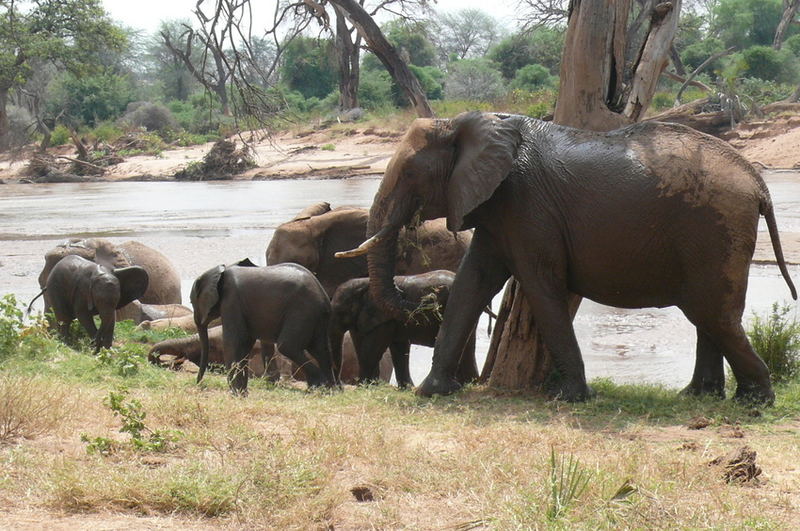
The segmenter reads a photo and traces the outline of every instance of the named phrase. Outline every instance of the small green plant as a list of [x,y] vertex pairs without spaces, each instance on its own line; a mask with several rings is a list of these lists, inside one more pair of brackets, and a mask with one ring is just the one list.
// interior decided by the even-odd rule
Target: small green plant
[[799,374],[800,366],[800,324],[794,315],[790,315],[792,309],[791,305],[774,302],[769,315],[765,317],[754,314],[747,333],[754,349],[767,365],[770,371],[773,381],[778,382],[790,380]]
[[97,355],[97,361],[101,364],[112,367],[119,376],[126,377],[133,376],[139,372],[140,362],[143,362],[143,357],[133,349],[122,347],[113,347],[109,349],[104,348],[99,351]]
[[[155,452],[165,451],[168,447],[169,443],[177,440],[179,433],[171,430],[153,430],[145,425],[146,414],[140,401],[133,399],[127,400],[128,392],[124,388],[117,391],[111,391],[104,400],[104,404],[118,417],[122,419],[122,426],[119,431],[130,435],[133,448],[138,451]],[[108,455],[117,449],[120,445],[109,438],[99,437],[90,438],[87,434],[81,434],[81,441],[87,444],[87,452]]]
[[0,298],[0,360],[7,358],[15,351],[19,344],[21,335],[23,328],[23,312],[18,306],[17,300],[13,294],[8,294]]
[[549,480],[550,486],[550,504],[547,511],[547,519],[556,520],[564,515],[572,502],[581,496],[586,489],[591,478],[591,473],[582,466],[571,454],[567,459],[564,455],[557,458],[555,449],[551,447]]
[[330,143],[329,143],[321,146],[320,149],[326,151],[334,151],[336,148],[334,144]]
[[71,135],[69,130],[66,126],[59,124],[53,130],[51,134],[51,138],[50,142],[51,146],[60,146],[66,144],[71,141]]

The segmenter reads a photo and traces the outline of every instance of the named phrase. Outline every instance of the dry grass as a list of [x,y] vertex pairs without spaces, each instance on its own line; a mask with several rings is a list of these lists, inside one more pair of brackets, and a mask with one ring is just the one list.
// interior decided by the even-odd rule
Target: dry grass
[[[111,367],[81,353],[34,365],[48,379],[5,375],[1,389],[26,389],[22,396],[43,398],[44,410],[58,410],[57,422],[0,448],[0,500],[6,522],[30,525],[34,508],[42,526],[65,518],[65,527],[87,527],[126,516],[126,527],[157,525],[170,528],[367,529],[511,529],[792,528],[799,516],[800,487],[798,431],[797,390],[779,395],[779,405],[756,418],[750,409],[725,403],[677,398],[672,391],[598,384],[599,399],[584,405],[569,405],[471,388],[452,398],[429,400],[386,386],[307,392],[292,386],[253,381],[246,400],[229,395],[222,375],[212,375],[203,386],[194,386],[191,375],[167,372],[143,365],[133,377],[118,376]],[[177,430],[178,438],[165,452],[136,451],[102,400],[123,383],[129,387],[129,398],[141,401],[150,430]],[[730,484],[710,461],[746,444],[756,451],[763,472],[758,483]],[[575,462],[586,474],[587,486],[571,499],[553,492],[553,466],[563,467]],[[116,440],[114,452],[109,455],[89,454],[80,434]],[[689,430],[688,421],[701,413],[712,421],[706,429]],[[33,361],[6,368],[11,374],[31,372]]]
[[11,374],[0,374],[0,444],[7,444],[21,438],[29,439],[53,432],[61,424],[68,413],[67,404],[68,397],[63,389],[38,378]]

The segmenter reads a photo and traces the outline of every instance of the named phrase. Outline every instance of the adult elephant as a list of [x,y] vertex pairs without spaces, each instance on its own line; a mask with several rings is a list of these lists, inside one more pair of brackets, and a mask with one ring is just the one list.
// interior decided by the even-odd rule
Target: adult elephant
[[[342,260],[334,258],[335,253],[353,248],[362,242],[366,233],[369,213],[366,209],[347,206],[331,209],[329,203],[319,203],[305,208],[291,221],[281,224],[276,230],[266,250],[266,264],[271,265],[287,262],[293,262],[302,265],[314,273],[331,298],[339,285],[351,279],[369,276],[365,256]],[[447,229],[445,220],[432,220],[404,231],[399,239],[397,254],[397,270],[399,274],[410,275],[439,269],[456,271],[472,238],[471,231],[451,232]]]
[[[56,327],[63,340],[69,340],[71,322],[77,319],[92,339],[92,344],[96,353],[101,348],[111,348],[115,325],[115,311],[125,305],[142,296],[148,285],[148,274],[143,268],[136,266],[112,269],[75,255],[61,259],[51,271],[43,290],[47,307],[53,309]],[[99,315],[101,324],[98,330],[93,319],[94,315]]]
[[144,304],[160,305],[181,303],[181,286],[179,274],[168,258],[158,251],[136,241],[132,241],[116,244],[108,240],[99,238],[80,239],[72,238],[56,246],[45,254],[45,264],[38,278],[40,288],[44,288],[51,270],[65,256],[76,255],[111,269],[133,266],[143,267],[151,280],[146,291],[139,300]]
[[774,398],[767,367],[754,352],[741,325],[750,263],[755,245],[760,214],[765,217],[777,262],[794,298],[797,294],[785,267],[769,191],[756,170],[727,143],[680,125],[645,122],[607,133],[586,132],[525,117],[470,112],[449,120],[415,120],[388,166],[371,208],[367,239],[354,254],[368,252],[372,294],[395,313],[410,308],[393,283],[399,229],[413,220],[446,216],[448,230],[475,228],[474,237],[455,279],[434,352],[432,371],[418,389],[419,395],[448,394],[460,388],[455,376],[459,358],[481,311],[512,274],[518,280],[561,377],[554,392],[566,400],[583,400],[591,395],[567,305],[569,292],[609,305],[628,308],[678,306],[697,329],[697,362],[687,393],[724,395],[723,357],[729,362],[738,383],[736,397],[771,403]]
[[[403,291],[405,298],[420,308],[409,318],[398,318],[378,307],[369,294],[369,278],[352,279],[342,284],[337,290],[331,302],[330,341],[334,360],[341,359],[341,345],[345,332],[349,332],[353,341],[358,361],[359,381],[376,381],[379,376],[379,364],[386,349],[390,349],[397,385],[402,388],[413,384],[409,368],[410,344],[433,347],[440,325],[442,311],[446,308],[450,290],[455,275],[451,271],[438,270],[417,275],[395,277],[395,284]],[[456,377],[460,383],[465,383],[473,379],[477,373],[474,353],[475,343],[474,334],[463,352]]]

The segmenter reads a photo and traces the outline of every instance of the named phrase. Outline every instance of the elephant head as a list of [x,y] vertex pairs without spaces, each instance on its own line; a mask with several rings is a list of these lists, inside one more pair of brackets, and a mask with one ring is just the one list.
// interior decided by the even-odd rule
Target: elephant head
[[108,240],[93,238],[87,239],[71,238],[54,247],[45,254],[45,265],[38,278],[40,288],[44,288],[51,270],[64,256],[76,255],[111,269],[124,267],[132,265],[123,252]]
[[[223,274],[227,266],[219,265],[208,270],[199,276],[193,284],[190,295],[190,299],[193,309],[194,319],[200,339],[201,347],[199,371],[197,378],[198,384],[202,379],[208,364],[209,348],[209,342],[208,329],[211,322],[221,317],[220,304],[223,287]],[[233,265],[249,267],[257,266],[247,258]]]
[[367,231],[368,239],[355,250],[337,255],[343,257],[356,256],[367,253],[371,295],[378,303],[393,314],[403,313],[411,309],[394,284],[397,240],[400,229],[414,221],[446,217],[449,231],[458,231],[472,226],[467,218],[472,211],[489,199],[511,170],[515,160],[522,136],[510,120],[504,120],[496,115],[472,112],[462,114],[451,120],[418,119],[412,124],[389,163],[371,209]]

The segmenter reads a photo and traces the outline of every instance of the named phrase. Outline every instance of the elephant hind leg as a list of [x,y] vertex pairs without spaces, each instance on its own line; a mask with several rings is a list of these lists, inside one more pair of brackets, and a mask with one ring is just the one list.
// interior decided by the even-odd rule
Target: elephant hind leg
[[[765,363],[754,351],[740,322],[732,320],[718,320],[714,322],[698,325],[698,330],[702,330],[725,357],[729,364],[737,381],[736,399],[767,404],[772,404],[774,400],[774,393],[770,379],[769,371]],[[719,378],[719,368],[713,367],[714,374]]]
[[321,324],[317,327],[316,332],[308,348],[308,352],[317,363],[319,367],[321,384],[328,386],[339,384],[339,375],[334,373],[330,343],[327,330],[327,323]]
[[235,394],[245,396],[247,393],[247,388],[249,375],[248,360],[248,356],[256,340],[244,329],[232,326],[231,320],[226,317],[226,321],[223,327],[223,355],[226,368],[228,372],[227,378],[231,391]]
[[704,395],[717,396],[721,398],[725,398],[725,382],[722,352],[708,334],[697,328],[697,337],[696,362],[692,379],[688,386],[682,390],[682,394],[699,396]]
[[397,341],[390,344],[390,351],[396,379],[398,387],[403,388],[414,385],[410,375],[410,371],[409,367],[410,361],[410,342]]

